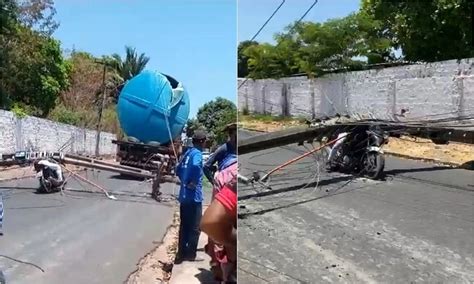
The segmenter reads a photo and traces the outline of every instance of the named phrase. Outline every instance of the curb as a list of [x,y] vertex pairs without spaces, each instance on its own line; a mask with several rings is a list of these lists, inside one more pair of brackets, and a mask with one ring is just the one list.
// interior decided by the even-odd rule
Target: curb
[[393,152],[385,151],[385,154],[396,157],[412,160],[421,161],[429,163],[433,163],[440,164],[453,167],[456,168],[462,168],[462,165],[464,164],[459,163],[442,161],[440,160],[428,158],[424,158],[411,156],[397,153]]

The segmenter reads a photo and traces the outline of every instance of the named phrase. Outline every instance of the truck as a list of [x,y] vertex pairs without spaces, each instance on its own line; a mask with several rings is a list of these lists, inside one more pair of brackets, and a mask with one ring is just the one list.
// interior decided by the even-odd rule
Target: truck
[[188,119],[190,109],[189,96],[182,83],[170,76],[159,72],[144,71],[128,81],[120,93],[117,105],[117,112],[120,125],[126,137],[112,142],[117,145],[117,161],[122,165],[130,166],[160,173],[160,175],[173,175],[176,164],[182,152],[183,146],[181,135]]

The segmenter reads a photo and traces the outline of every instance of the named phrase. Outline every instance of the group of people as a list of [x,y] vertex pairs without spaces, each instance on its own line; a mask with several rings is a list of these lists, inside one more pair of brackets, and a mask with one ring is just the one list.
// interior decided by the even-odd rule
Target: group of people
[[[181,182],[179,197],[180,207],[180,221],[178,250],[175,263],[179,263],[183,261],[195,261],[197,248],[201,230],[208,235],[209,239],[204,251],[211,257],[211,269],[216,280],[228,283],[236,282],[236,255],[237,233],[237,157],[236,150],[237,134],[237,127],[235,123],[227,126],[225,130],[228,135],[228,141],[217,149],[206,162],[203,161],[202,152],[207,140],[207,136],[205,132],[199,130],[195,132],[192,138],[193,146],[187,149],[178,164],[176,172]],[[202,189],[204,176],[210,181],[213,187],[212,199],[210,204],[202,216],[203,193]]]

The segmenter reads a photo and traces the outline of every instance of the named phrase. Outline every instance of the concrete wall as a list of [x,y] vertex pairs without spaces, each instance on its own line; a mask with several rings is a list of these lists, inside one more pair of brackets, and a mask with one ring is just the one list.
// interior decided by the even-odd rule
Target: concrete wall
[[[12,112],[0,110],[0,153],[13,153],[20,150],[43,151],[57,151],[64,146],[64,152],[88,155],[95,155],[96,131],[89,130],[47,120],[34,117],[17,118]],[[99,148],[101,155],[114,155],[116,151],[116,146],[110,142],[117,137],[114,134],[101,132]]]
[[[431,63],[335,74],[331,74],[311,80],[305,77],[256,80],[247,80],[240,88],[238,92],[238,102],[239,110],[247,109],[253,113],[263,113],[277,115],[288,114],[294,116],[314,117],[331,116],[337,113],[358,116],[362,118],[395,119],[402,109],[409,109],[405,119],[415,119],[420,120],[458,117],[464,115],[474,115],[474,74],[472,69],[474,65],[474,58],[459,61],[455,60]],[[243,83],[245,79],[238,79],[238,87]]]

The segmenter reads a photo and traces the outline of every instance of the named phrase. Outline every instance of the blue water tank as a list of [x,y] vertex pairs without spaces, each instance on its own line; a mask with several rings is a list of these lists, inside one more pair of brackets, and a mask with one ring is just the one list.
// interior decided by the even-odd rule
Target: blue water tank
[[[190,110],[190,105],[188,93],[181,84],[171,77],[158,72],[144,71],[127,82],[121,92],[118,101],[117,108],[118,116],[121,127],[127,136],[136,138],[144,143],[157,142],[164,144],[170,141],[170,132],[173,139],[180,135],[188,119]],[[167,123],[169,123],[169,129],[168,131]]]

